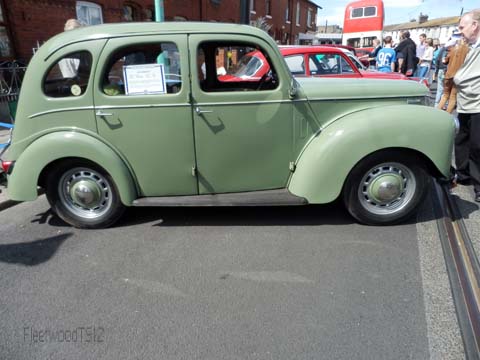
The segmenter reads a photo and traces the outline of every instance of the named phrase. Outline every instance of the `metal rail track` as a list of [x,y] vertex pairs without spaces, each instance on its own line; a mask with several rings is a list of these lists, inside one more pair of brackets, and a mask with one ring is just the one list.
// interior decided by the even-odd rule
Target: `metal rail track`
[[435,182],[433,194],[434,207],[440,239],[443,251],[460,329],[464,345],[466,359],[480,359],[480,265],[457,204],[450,194],[447,185],[441,186]]

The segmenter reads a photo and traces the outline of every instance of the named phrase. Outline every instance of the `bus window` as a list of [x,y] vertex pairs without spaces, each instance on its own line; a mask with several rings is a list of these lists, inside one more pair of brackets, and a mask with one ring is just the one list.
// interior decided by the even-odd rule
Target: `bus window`
[[364,10],[364,16],[367,17],[372,16],[376,16],[376,7],[365,7]]

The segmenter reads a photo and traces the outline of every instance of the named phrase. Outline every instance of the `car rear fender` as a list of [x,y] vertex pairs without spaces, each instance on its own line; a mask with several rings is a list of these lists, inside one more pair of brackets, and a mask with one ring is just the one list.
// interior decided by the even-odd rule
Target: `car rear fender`
[[330,124],[319,133],[308,145],[300,155],[296,163],[296,168],[290,179],[288,188],[291,193],[305,198],[311,203],[326,203],[335,200],[340,194],[347,176],[355,165],[363,158],[379,150],[395,148],[406,150],[406,156],[414,151],[421,154],[430,161],[435,173],[448,177],[450,170],[455,127],[452,116],[445,112],[424,106],[412,105],[394,105],[367,109],[347,115]]
[[96,163],[108,172],[113,179],[118,189],[123,204],[129,205],[137,198],[137,193],[134,180],[126,164],[114,150],[106,144],[93,136],[83,133],[71,131],[60,131],[45,135],[37,139],[24,150],[16,161],[12,172],[8,177],[8,195],[13,200],[24,201],[35,200],[37,196],[37,187],[40,175],[46,167],[56,161],[69,158],[84,159]]

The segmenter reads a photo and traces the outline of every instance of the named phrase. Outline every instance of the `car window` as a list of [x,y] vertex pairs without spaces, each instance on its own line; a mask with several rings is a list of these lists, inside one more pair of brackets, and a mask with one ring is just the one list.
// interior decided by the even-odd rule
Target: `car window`
[[360,60],[351,54],[348,54],[348,56],[350,59],[354,64],[357,68],[359,70],[365,70],[365,66],[360,62]]
[[138,95],[171,94],[177,93],[181,90],[182,82],[180,67],[180,58],[177,46],[173,43],[169,42],[161,43],[137,44],[121,48],[112,53],[108,61],[104,72],[102,84],[102,89],[105,94],[110,96],[127,95]]
[[309,59],[310,75],[337,75],[347,73],[353,73],[354,71],[348,62],[339,54],[332,54],[318,53],[309,55]]
[[197,50],[197,56],[198,80],[202,89],[207,92],[232,91],[255,91],[270,90],[277,87],[277,76],[274,68],[269,60],[268,53],[254,45],[242,43],[231,43],[203,42]]
[[46,95],[52,97],[65,97],[80,96],[84,94],[87,88],[91,70],[92,58],[91,54],[86,51],[81,51],[79,52],[71,53],[63,57],[52,66],[48,70],[43,82],[43,90]]
[[304,57],[302,53],[301,55],[297,55],[289,56],[285,57],[286,62],[289,69],[293,75],[304,75],[306,74],[305,70]]

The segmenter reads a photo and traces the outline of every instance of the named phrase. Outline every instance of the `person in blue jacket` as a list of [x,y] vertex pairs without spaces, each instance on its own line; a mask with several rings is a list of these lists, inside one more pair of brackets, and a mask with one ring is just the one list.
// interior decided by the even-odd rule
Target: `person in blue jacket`
[[392,46],[392,36],[386,36],[384,40],[384,47],[380,49],[377,55],[376,60],[377,69],[382,72],[395,72],[396,53]]

